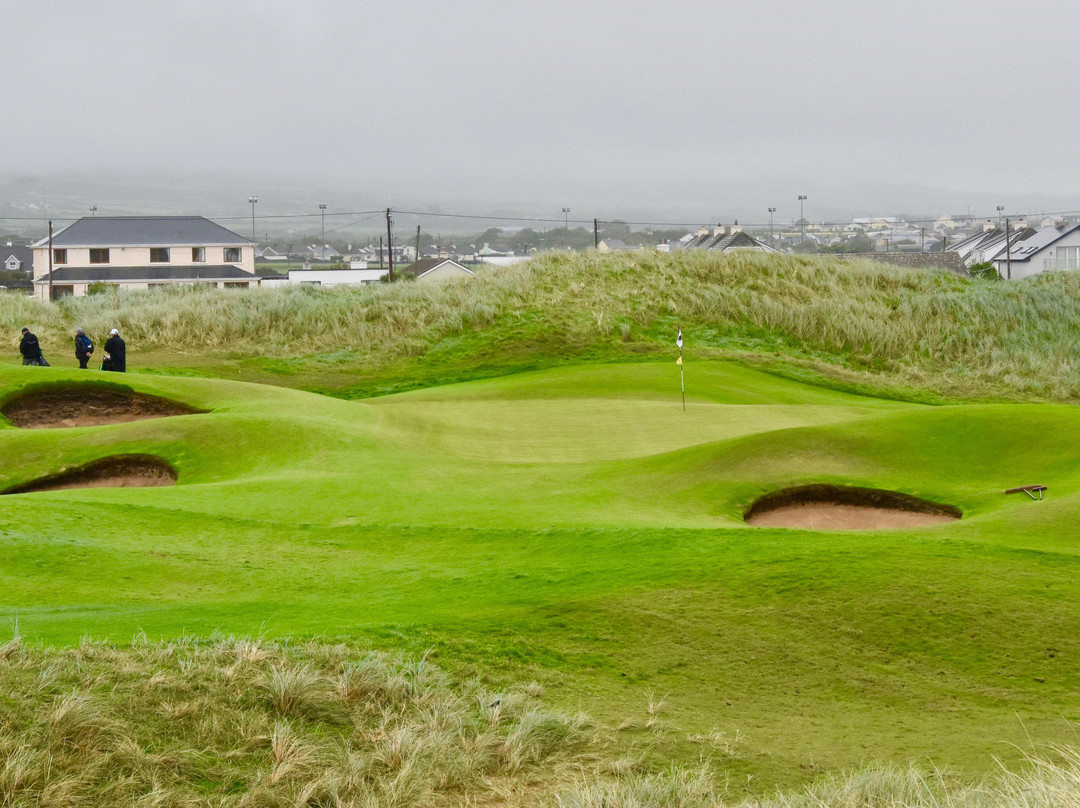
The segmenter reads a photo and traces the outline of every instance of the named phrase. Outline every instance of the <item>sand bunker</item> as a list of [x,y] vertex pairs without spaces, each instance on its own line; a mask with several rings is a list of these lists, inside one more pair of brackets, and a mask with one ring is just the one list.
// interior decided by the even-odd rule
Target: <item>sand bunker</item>
[[71,386],[31,392],[8,402],[0,408],[0,412],[19,428],[52,428],[92,426],[195,413],[200,411],[167,399],[99,387],[81,386]]
[[177,479],[177,472],[170,464],[156,457],[145,455],[118,455],[97,460],[82,466],[12,487],[2,492],[9,494],[68,489],[106,487],[145,487],[174,485]]
[[827,485],[809,485],[768,494],[755,502],[745,515],[745,522],[758,527],[782,527],[825,531],[842,530],[871,530],[900,529],[935,525],[959,519],[961,515],[959,509],[891,491]]

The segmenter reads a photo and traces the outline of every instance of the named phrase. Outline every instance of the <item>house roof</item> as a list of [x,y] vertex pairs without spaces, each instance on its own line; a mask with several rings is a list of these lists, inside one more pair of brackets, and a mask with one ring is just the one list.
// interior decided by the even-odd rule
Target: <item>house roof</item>
[[470,270],[452,259],[446,258],[431,258],[429,259],[423,259],[412,264],[402,270],[413,275],[418,278],[429,273],[442,266],[449,264],[465,273],[470,275],[475,274]]
[[19,269],[29,272],[32,267],[32,261],[33,257],[31,248],[26,246],[19,246],[9,245],[0,247],[0,269],[6,269],[6,265],[9,259],[14,258],[19,262]]
[[685,249],[703,249],[717,251],[725,251],[733,249],[753,249],[770,252],[776,252],[775,249],[740,230],[732,232],[725,232],[727,228],[714,232],[701,234],[680,246]]
[[988,260],[994,260],[1020,262],[1030,260],[1034,255],[1050,246],[1068,234],[1079,229],[1080,225],[1074,225],[1063,229],[1051,227],[1035,231],[1028,229],[1021,231],[1017,231],[1018,239],[1010,238],[1010,246],[1007,256],[1004,243],[996,254]]
[[[250,240],[200,216],[132,216],[128,217],[84,217],[53,235],[52,244],[54,248],[80,247],[167,246],[217,245],[238,246],[252,244]],[[48,239],[43,239],[32,246],[39,247],[48,246]]]
[[[207,281],[256,280],[258,276],[232,265],[176,266],[152,265],[153,266],[107,267],[67,267],[55,269],[52,274],[53,283],[89,282],[158,281]],[[47,273],[35,279],[35,283],[48,283]]]

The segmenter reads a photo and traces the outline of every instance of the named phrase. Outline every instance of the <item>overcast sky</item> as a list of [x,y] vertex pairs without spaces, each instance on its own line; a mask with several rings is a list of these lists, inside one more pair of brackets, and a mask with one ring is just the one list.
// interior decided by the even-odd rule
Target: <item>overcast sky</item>
[[657,204],[728,206],[740,194],[790,213],[800,192],[817,201],[838,188],[890,183],[1000,194],[1075,194],[1080,110],[1074,92],[1080,58],[1080,4],[989,0],[908,0],[877,4],[859,0],[756,0],[737,4],[718,0],[456,0],[177,0],[109,1],[7,0],[3,7],[5,124],[0,135],[0,172],[42,173],[72,169],[102,177],[115,170],[149,169],[342,181],[385,197],[573,203],[576,209]]

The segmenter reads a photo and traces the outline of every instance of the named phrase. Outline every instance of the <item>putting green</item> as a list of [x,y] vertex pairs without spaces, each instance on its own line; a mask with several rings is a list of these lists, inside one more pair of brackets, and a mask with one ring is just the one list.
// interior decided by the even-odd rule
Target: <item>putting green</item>
[[[138,632],[169,637],[185,632],[349,637],[423,648],[497,671],[546,678],[556,697],[614,719],[642,706],[646,692],[667,693],[672,719],[692,730],[740,729],[751,746],[732,766],[769,782],[792,782],[802,760],[840,767],[871,757],[931,756],[944,765],[979,767],[1006,742],[1066,738],[1080,666],[1080,604],[1074,524],[1080,507],[1080,410],[1069,406],[991,404],[935,406],[883,400],[807,385],[732,363],[689,365],[684,412],[674,365],[652,363],[573,367],[351,402],[286,389],[210,380],[129,375],[120,380],[55,368],[0,367],[0,387],[7,398],[43,386],[96,382],[181,402],[205,413],[69,429],[0,429],[0,487],[7,488],[114,455],[153,455],[178,470],[175,487],[48,491],[0,498],[0,614],[26,637],[71,644],[85,634],[125,641]],[[742,514],[763,493],[814,483],[892,490],[960,508],[963,519],[935,527],[844,535],[746,526]],[[1047,484],[1046,502],[1002,494],[1008,486]]]

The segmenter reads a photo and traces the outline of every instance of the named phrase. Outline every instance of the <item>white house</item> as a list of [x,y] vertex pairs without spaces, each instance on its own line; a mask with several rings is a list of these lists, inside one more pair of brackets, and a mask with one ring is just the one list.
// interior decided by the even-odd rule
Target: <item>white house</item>
[[367,285],[380,283],[388,273],[388,268],[363,268],[337,269],[322,268],[318,269],[289,269],[287,284],[304,284],[326,286],[346,285],[351,286]]
[[[1049,271],[1080,270],[1080,225],[1061,225],[1056,227],[1042,228],[1021,238],[1011,238],[1007,250],[1003,242],[997,252],[987,258],[995,264],[1000,277],[1016,279],[1023,278]],[[1026,231],[1017,231],[1022,236]]]
[[20,271],[30,274],[32,269],[32,251],[30,247],[14,245],[8,241],[6,247],[0,249],[0,269],[13,272]]
[[202,217],[194,216],[83,217],[52,236],[52,278],[49,274],[49,242],[47,238],[33,245],[33,257],[35,297],[47,299],[51,282],[53,298],[85,295],[90,284],[102,283],[126,289],[145,289],[155,286],[197,283],[223,287],[245,287],[259,285],[259,279],[254,273],[254,242]]

